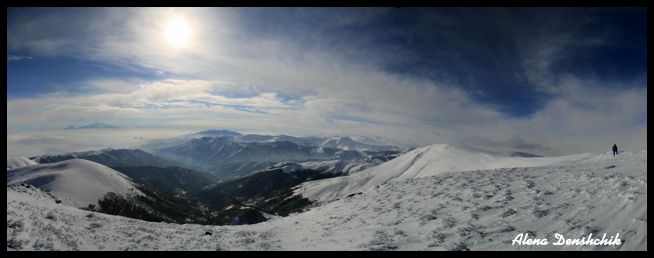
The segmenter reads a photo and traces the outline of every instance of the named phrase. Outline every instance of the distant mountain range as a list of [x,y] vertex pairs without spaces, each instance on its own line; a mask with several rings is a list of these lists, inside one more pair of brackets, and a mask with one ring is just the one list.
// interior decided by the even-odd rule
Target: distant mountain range
[[284,135],[270,136],[272,135],[244,134],[227,130],[208,130],[176,138],[153,141],[141,147],[149,152],[167,159],[172,160],[190,168],[211,173],[221,179],[228,179],[247,175],[258,170],[264,169],[281,162],[304,163],[302,162],[337,160],[357,160],[398,153],[403,149],[393,146],[358,142],[348,137],[299,137]]
[[142,147],[148,151],[137,149],[108,149],[60,154],[49,154],[24,158],[8,159],[8,185],[22,184],[35,186],[61,199],[67,200],[65,204],[91,210],[151,221],[162,221],[182,223],[190,222],[204,224],[247,224],[261,222],[273,217],[303,210],[311,202],[301,196],[293,196],[292,188],[304,182],[352,174],[383,163],[396,157],[400,152],[398,147],[386,145],[375,145],[373,140],[368,140],[364,143],[348,137],[298,137],[283,135],[276,136],[240,133],[227,130],[209,130],[170,139],[152,141]]
[[272,135],[250,134],[242,134],[238,132],[229,130],[208,130],[190,134],[184,137],[185,138],[220,137],[232,137],[235,142],[280,142],[285,141],[294,143],[300,146],[314,147],[333,148],[344,150],[371,151],[400,151],[407,148],[403,148],[385,143],[392,140],[375,137],[377,138],[363,137],[361,136],[352,138],[345,136],[321,137],[310,136],[306,137],[300,137],[285,135]]
[[112,125],[104,123],[103,123],[96,121],[93,122],[89,124],[77,127],[73,125],[70,125],[64,129],[70,130],[75,129],[103,129],[116,128],[120,128],[117,126]]
[[141,166],[149,166],[166,167],[179,165],[176,163],[156,156],[138,149],[108,149],[94,151],[78,152],[63,154],[45,155],[30,157],[30,159],[38,163],[52,163],[76,158],[90,160],[101,164],[110,167]]
[[463,146],[485,152],[501,155],[524,157],[540,157],[547,156],[548,153],[551,153],[551,150],[545,146],[538,144],[528,142],[518,137],[514,137],[503,141],[495,141],[477,137],[468,137],[458,142],[457,145]]

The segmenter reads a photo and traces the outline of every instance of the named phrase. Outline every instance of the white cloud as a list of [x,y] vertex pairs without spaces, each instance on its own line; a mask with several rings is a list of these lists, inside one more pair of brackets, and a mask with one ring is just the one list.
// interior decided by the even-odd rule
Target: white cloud
[[[174,8],[107,8],[98,12],[91,10],[19,21],[8,26],[8,50],[29,52],[38,55],[67,55],[136,70],[149,70],[162,74],[175,74],[174,78],[194,78],[198,79],[172,79],[149,82],[107,78],[89,81],[88,85],[103,90],[98,93],[79,95],[60,93],[25,99],[8,99],[8,129],[33,128],[45,125],[66,127],[69,123],[97,120],[122,122],[132,125],[168,125],[201,128],[225,128],[246,131],[307,135],[318,134],[329,135],[338,134],[383,136],[421,145],[439,142],[454,142],[475,135],[501,142],[519,135],[523,139],[551,147],[551,155],[577,151],[603,151],[606,141],[620,141],[632,146],[645,147],[641,142],[646,136],[646,125],[634,121],[646,116],[646,90],[640,86],[633,90],[589,90],[585,83],[598,83],[570,76],[553,78],[548,68],[568,42],[559,42],[535,52],[535,56],[525,56],[526,78],[557,96],[545,104],[544,108],[527,118],[509,118],[492,108],[475,101],[456,85],[446,85],[426,80],[386,73],[366,60],[351,60],[327,44],[298,48],[286,38],[254,38],[239,32],[243,28],[237,14],[230,9]],[[167,17],[183,14],[194,30],[190,48],[173,49],[165,43],[163,32]],[[284,101],[282,94],[302,96],[292,101]],[[70,24],[66,32],[56,27],[61,24]]]
[[7,158],[22,156],[28,157],[46,154],[59,154],[92,150],[96,150],[104,148],[134,148],[150,140],[160,138],[174,137],[192,132],[192,130],[184,129],[159,129],[155,128],[139,129],[131,129],[113,130],[101,129],[69,130],[54,130],[22,132],[7,132]]

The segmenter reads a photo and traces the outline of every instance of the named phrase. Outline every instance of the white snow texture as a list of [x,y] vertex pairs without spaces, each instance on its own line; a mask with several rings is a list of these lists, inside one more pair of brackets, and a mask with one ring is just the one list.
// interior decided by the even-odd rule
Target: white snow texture
[[[411,151],[379,166],[346,176],[304,183],[295,191],[317,201],[311,209],[254,225],[220,226],[156,223],[86,211],[54,202],[52,197],[32,187],[7,186],[7,250],[647,250],[647,151],[625,152],[615,157],[609,154],[584,154],[554,158],[501,157],[445,145],[434,145]],[[582,238],[590,233],[595,236],[619,234],[622,244],[618,246],[554,246],[554,234],[560,234],[568,238]],[[528,233],[531,238],[548,238],[550,245],[512,245],[512,241],[519,233]],[[32,166],[19,177],[27,178],[38,172],[31,168],[44,168],[62,178],[66,173],[54,168],[60,163]],[[120,184],[114,188],[126,189],[130,186]]]

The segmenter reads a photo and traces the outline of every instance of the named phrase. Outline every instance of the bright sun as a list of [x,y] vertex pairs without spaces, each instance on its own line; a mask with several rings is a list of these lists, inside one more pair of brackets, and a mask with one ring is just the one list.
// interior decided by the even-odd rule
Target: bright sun
[[189,46],[191,35],[191,31],[190,27],[184,18],[180,17],[176,17],[167,22],[165,29],[165,35],[168,42],[172,47],[177,48],[185,48]]

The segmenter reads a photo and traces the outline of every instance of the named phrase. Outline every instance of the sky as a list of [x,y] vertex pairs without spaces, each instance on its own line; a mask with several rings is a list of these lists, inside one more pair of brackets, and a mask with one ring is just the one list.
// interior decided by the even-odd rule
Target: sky
[[607,152],[614,143],[627,149],[646,149],[647,125],[647,10],[642,8],[8,8],[7,15],[7,114],[8,152],[20,144],[37,145],[44,136],[55,137],[65,127],[99,121],[138,131],[141,138],[144,128],[179,130],[230,129],[244,132],[299,135],[363,135],[384,137],[417,146],[439,143],[471,143],[492,146],[509,145],[545,155],[558,155],[582,152]]

